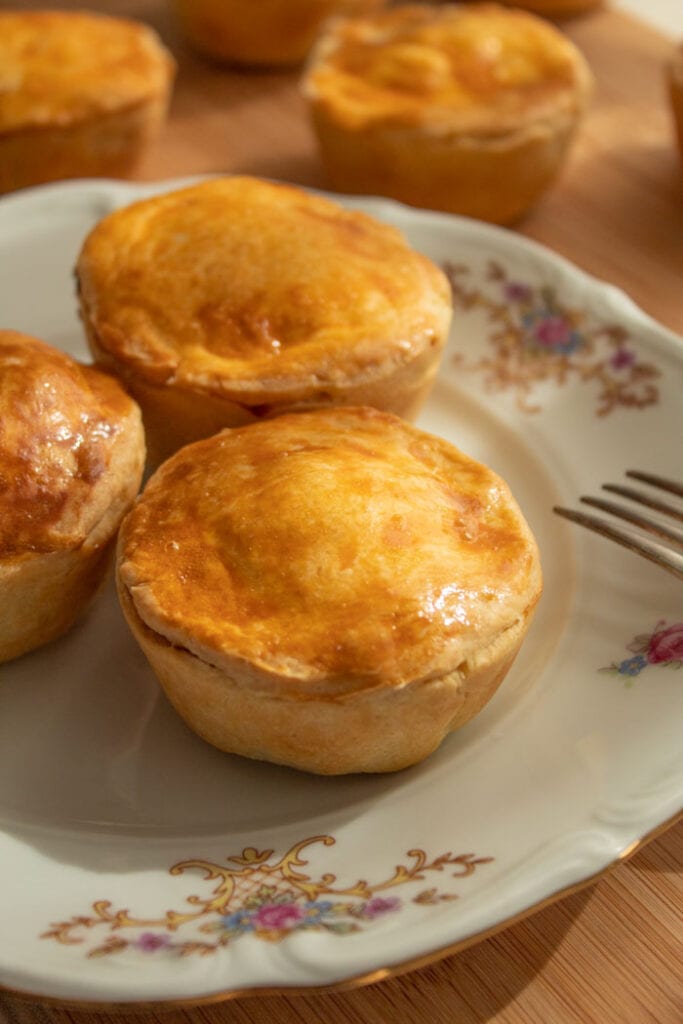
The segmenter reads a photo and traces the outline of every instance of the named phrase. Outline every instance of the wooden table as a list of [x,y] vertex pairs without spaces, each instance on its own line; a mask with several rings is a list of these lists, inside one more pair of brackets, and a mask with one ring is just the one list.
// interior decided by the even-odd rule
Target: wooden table
[[[683,822],[679,822],[594,883],[458,954],[413,972],[365,988],[302,996],[255,997],[196,1008],[138,1015],[141,1024],[197,1022],[376,1024],[390,1019],[398,1024],[531,1024],[679,1024],[683,1019],[683,903],[680,871],[683,858]],[[594,103],[563,179],[517,230],[546,244],[585,269],[624,288],[642,308],[669,327],[683,334],[683,174],[675,147],[661,70],[672,43],[626,16],[609,10],[565,23],[565,30],[585,51],[599,81]],[[179,72],[170,122],[161,141],[139,172],[141,178],[150,179],[206,172],[237,172],[268,176],[310,186],[324,186],[295,73],[240,73],[211,66],[185,52],[162,0],[114,0],[89,7],[142,18],[155,26],[179,58]],[[102,1018],[89,1011],[47,1006],[0,995],[0,1023],[88,1024]],[[14,0],[13,7],[81,7],[81,3],[23,3]],[[103,1018],[115,1024],[126,1016],[112,1011]]]

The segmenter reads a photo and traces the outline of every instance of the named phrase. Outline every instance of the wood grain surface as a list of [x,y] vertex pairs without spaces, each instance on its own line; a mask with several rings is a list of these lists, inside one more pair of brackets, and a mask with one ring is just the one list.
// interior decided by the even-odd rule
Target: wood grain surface
[[[341,992],[247,998],[211,1005],[136,1014],[137,1022],[268,1024],[375,1024],[386,1021],[405,1024],[676,1024],[683,1022],[683,950],[682,899],[683,825],[681,821],[587,888],[546,907],[454,956],[380,983]],[[590,272],[625,289],[644,310],[667,326],[683,334],[683,172],[675,144],[662,73],[673,42],[626,16],[607,9],[563,25],[589,58],[598,82],[594,101],[563,178],[516,230],[546,244]],[[237,72],[205,63],[184,49],[165,4],[154,0],[89,3],[89,8],[141,18],[156,27],[179,59],[179,72],[169,125],[138,175],[145,180],[205,172],[241,172],[325,187],[295,72]],[[0,996],[0,1024],[93,1024],[97,1020],[120,1024],[130,1014],[46,1006],[9,995]],[[84,3],[15,3],[12,7],[81,7]]]

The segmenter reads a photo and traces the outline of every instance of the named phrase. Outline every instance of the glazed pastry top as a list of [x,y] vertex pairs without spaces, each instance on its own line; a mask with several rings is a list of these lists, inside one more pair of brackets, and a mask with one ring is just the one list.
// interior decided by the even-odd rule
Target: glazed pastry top
[[313,55],[303,84],[306,93],[347,127],[360,129],[378,123],[400,126],[418,125],[435,133],[459,132],[493,137],[540,119],[574,113],[585,105],[592,78],[586,62],[572,42],[549,23],[527,12],[486,4],[405,5],[366,17],[338,21],[322,38]]
[[116,371],[160,384],[204,390],[237,400],[251,392],[275,398],[284,391],[295,397],[298,383],[306,397],[314,390],[387,374],[429,347],[443,344],[451,316],[451,290],[441,269],[409,246],[399,231],[368,216],[291,186],[275,185],[248,176],[210,180],[199,185],[138,202],[103,219],[86,239],[77,267],[82,306],[98,351],[112,358]]
[[0,12],[0,131],[4,132],[31,127],[48,126],[59,127],[113,110],[135,105],[165,91],[175,63],[151,29],[136,21],[80,12],[54,11],[15,12]]
[[158,470],[122,527],[119,546],[119,578],[143,624],[174,646],[185,648],[210,664],[248,674],[250,666],[303,696],[331,688],[338,694],[379,686],[397,686],[453,670],[464,670],[536,604],[542,584],[536,543],[508,487],[496,474],[443,441],[373,408],[349,408],[290,414],[222,433],[182,449]]
[[[101,372],[82,365],[61,352],[36,339],[14,331],[0,330],[0,557],[5,561],[16,557],[59,550],[83,540],[105,514],[119,488],[117,472],[111,473],[115,448],[133,433],[137,447],[141,433],[138,409],[116,381]],[[141,473],[141,458],[136,470]]]

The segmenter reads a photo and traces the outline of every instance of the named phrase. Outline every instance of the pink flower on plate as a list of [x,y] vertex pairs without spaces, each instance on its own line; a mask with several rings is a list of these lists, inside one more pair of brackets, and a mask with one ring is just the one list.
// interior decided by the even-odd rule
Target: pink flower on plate
[[539,343],[550,348],[558,348],[566,346],[571,341],[572,330],[570,325],[563,317],[556,315],[551,315],[543,318],[536,326],[535,333],[537,339]]
[[507,300],[513,302],[529,302],[532,297],[532,290],[530,286],[526,284],[517,282],[509,282],[505,287],[504,293]]
[[677,661],[683,661],[683,622],[658,630],[652,635],[649,642],[647,652],[647,659],[652,664]]
[[636,357],[634,352],[624,347],[619,347],[613,354],[609,361],[612,368],[616,370],[629,369],[635,365],[636,361]]
[[149,932],[144,932],[137,938],[136,947],[145,952],[154,952],[159,949],[167,947],[170,943],[170,939],[167,935]]
[[299,906],[294,903],[274,903],[262,906],[254,915],[252,919],[254,926],[257,930],[287,930],[295,927],[305,918],[305,911]]
[[400,898],[394,897],[387,898],[375,896],[368,901],[363,909],[363,916],[371,918],[374,918],[399,909],[401,902]]

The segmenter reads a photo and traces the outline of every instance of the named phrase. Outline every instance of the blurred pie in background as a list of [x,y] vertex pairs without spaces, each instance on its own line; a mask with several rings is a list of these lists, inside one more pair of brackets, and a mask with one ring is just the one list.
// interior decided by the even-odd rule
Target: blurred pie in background
[[546,20],[521,10],[486,4],[404,5],[369,16],[337,20],[318,40],[301,83],[309,104],[323,162],[330,185],[342,192],[386,195],[418,207],[439,209],[499,223],[513,222],[532,206],[559,173],[591,93],[593,77],[583,56],[570,40]]
[[92,14],[61,11],[7,12],[0,12],[0,193],[62,178],[129,175],[161,127],[167,111],[175,70],[173,59],[151,28],[135,21]]
[[181,30],[191,45],[204,54],[218,60],[250,65],[289,65],[299,63],[304,59],[326,19],[337,14],[352,14],[369,12],[385,5],[388,0],[173,0]]

